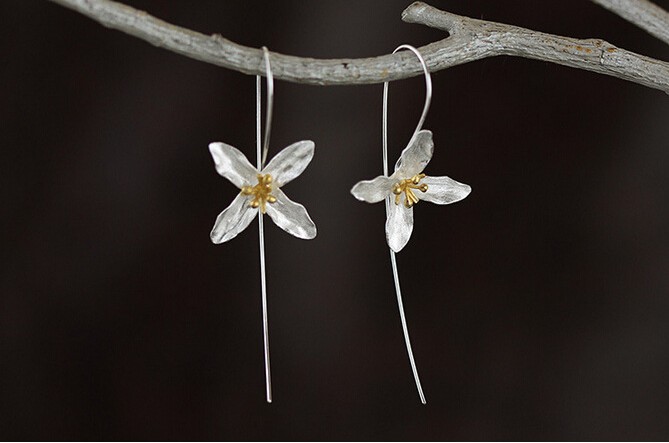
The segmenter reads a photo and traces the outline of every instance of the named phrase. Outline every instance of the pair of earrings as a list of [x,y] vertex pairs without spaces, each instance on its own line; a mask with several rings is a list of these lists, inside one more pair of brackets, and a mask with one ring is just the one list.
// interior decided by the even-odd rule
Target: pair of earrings
[[[218,215],[210,238],[216,245],[230,240],[247,228],[257,215],[259,223],[260,269],[266,390],[267,403],[272,401],[265,267],[263,215],[267,214],[280,228],[301,239],[313,239],[317,233],[316,226],[303,206],[289,199],[281,188],[301,174],[313,158],[315,146],[313,141],[304,140],[292,144],[281,151],[267,164],[273,105],[273,82],[268,49],[263,47],[267,84],[266,122],[261,144],[261,76],[256,76],[256,167],[252,166],[242,152],[232,146],[219,142],[210,143],[209,147],[217,172],[239,188],[240,192],[230,205]],[[388,172],[387,132],[388,82],[384,82],[382,133],[383,175],[356,184],[350,191],[356,199],[370,203],[385,201],[387,217],[385,228],[402,327],[409,360],[421,402],[426,403],[412,351],[402,300],[396,254],[407,244],[413,229],[413,206],[422,200],[438,204],[450,204],[463,199],[470,193],[471,188],[448,177],[427,176],[423,172],[432,156],[434,147],[431,131],[422,129],[430,104],[432,93],[431,78],[424,60],[418,50],[409,45],[400,45],[393,53],[404,49],[412,51],[420,61],[426,80],[426,99],[419,122],[409,142],[396,163],[392,176]]]

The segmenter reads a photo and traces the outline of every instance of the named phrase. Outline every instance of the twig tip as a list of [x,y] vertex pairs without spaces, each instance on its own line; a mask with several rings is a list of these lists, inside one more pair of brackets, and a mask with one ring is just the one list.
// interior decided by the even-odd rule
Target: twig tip
[[404,10],[401,15],[402,21],[407,21],[408,17],[417,15],[420,12],[427,7],[430,7],[426,3],[419,1],[415,1],[406,8]]

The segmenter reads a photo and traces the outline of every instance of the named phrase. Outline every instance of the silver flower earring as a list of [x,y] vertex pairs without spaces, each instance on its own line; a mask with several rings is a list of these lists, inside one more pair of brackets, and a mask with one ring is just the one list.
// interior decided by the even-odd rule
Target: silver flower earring
[[230,205],[218,215],[211,234],[211,241],[216,244],[227,242],[246,229],[257,215],[259,223],[260,266],[266,390],[266,399],[269,404],[272,400],[265,265],[263,214],[267,214],[280,228],[301,239],[313,239],[317,233],[316,227],[303,206],[290,200],[281,189],[286,184],[300,175],[309,164],[314,154],[315,145],[313,141],[304,140],[292,144],[280,151],[266,166],[272,117],[273,95],[273,82],[268,49],[263,47],[264,60],[266,68],[267,90],[266,122],[263,140],[261,144],[261,76],[256,76],[256,143],[257,165],[254,169],[242,152],[231,146],[221,142],[213,142],[208,146],[214,161],[216,171],[239,188],[240,192]]
[[376,203],[385,200],[387,217],[385,228],[388,243],[401,322],[409,359],[421,403],[426,404],[411,346],[402,300],[397,264],[395,254],[403,249],[408,242],[413,229],[413,206],[422,200],[442,205],[456,202],[466,197],[471,191],[470,187],[444,176],[434,177],[426,175],[423,171],[432,157],[434,145],[431,130],[421,130],[430,105],[432,90],[431,78],[423,58],[417,49],[409,45],[400,45],[393,53],[403,49],[411,50],[418,58],[424,71],[426,83],[426,98],[422,114],[412,137],[396,163],[394,173],[388,176],[387,131],[388,82],[384,82],[382,128],[383,174],[371,180],[358,182],[350,191],[359,200],[371,203]]

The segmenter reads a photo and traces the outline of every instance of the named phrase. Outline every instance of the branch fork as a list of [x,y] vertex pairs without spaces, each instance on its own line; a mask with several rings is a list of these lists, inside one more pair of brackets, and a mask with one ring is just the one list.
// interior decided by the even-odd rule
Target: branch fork
[[[520,27],[465,17],[443,11],[421,2],[415,2],[403,11],[402,20],[408,23],[421,24],[448,32],[448,37],[419,48],[431,72],[490,57],[505,55],[539,60],[612,76],[669,93],[669,63],[631,52],[599,39],[577,39],[539,32]],[[198,60],[251,75],[264,75],[262,50],[248,47],[235,43],[218,34],[206,35],[162,21],[146,13],[111,0],[49,0],[85,15],[107,27],[133,35],[154,45]],[[360,59],[315,59],[272,53],[273,71],[276,78],[291,82],[321,85],[373,84],[413,77],[422,73],[421,65],[410,54],[400,53]],[[646,0],[591,0],[620,15],[669,44],[669,13]]]

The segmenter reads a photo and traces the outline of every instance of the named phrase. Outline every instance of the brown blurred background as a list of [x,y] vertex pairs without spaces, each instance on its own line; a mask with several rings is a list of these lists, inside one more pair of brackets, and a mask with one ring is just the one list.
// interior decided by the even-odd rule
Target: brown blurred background
[[[269,311],[275,404],[265,404],[256,224],[228,244],[212,246],[208,236],[216,216],[233,198],[237,189],[216,174],[206,144],[221,139],[254,156],[254,78],[172,54],[43,0],[2,1],[0,89],[0,224],[0,435],[1,439],[434,440],[669,439],[669,97],[661,92],[608,77],[541,62],[499,57],[435,73],[433,106],[424,126],[434,132],[436,150],[427,174],[450,176],[473,187],[469,198],[452,206],[417,205],[415,231],[407,248],[398,256],[409,326],[428,405],[419,404],[403,343],[383,229],[384,206],[360,204],[348,193],[353,183],[381,172],[381,86],[319,87],[277,82],[271,154],[300,138],[316,141],[316,156],[307,171],[285,189],[292,198],[306,205],[320,232],[314,241],[298,241],[269,223],[267,234]],[[402,42],[419,46],[444,37],[442,32],[400,22],[400,14],[410,1],[191,1],[126,0],[165,20],[206,33],[219,33],[241,44],[309,57],[366,57],[390,52]],[[433,5],[453,12],[581,38],[597,37],[650,56],[669,60],[669,47],[588,0],[514,1],[431,1]],[[390,85],[390,150],[394,160],[408,139],[422,107],[424,85],[420,77]]]

